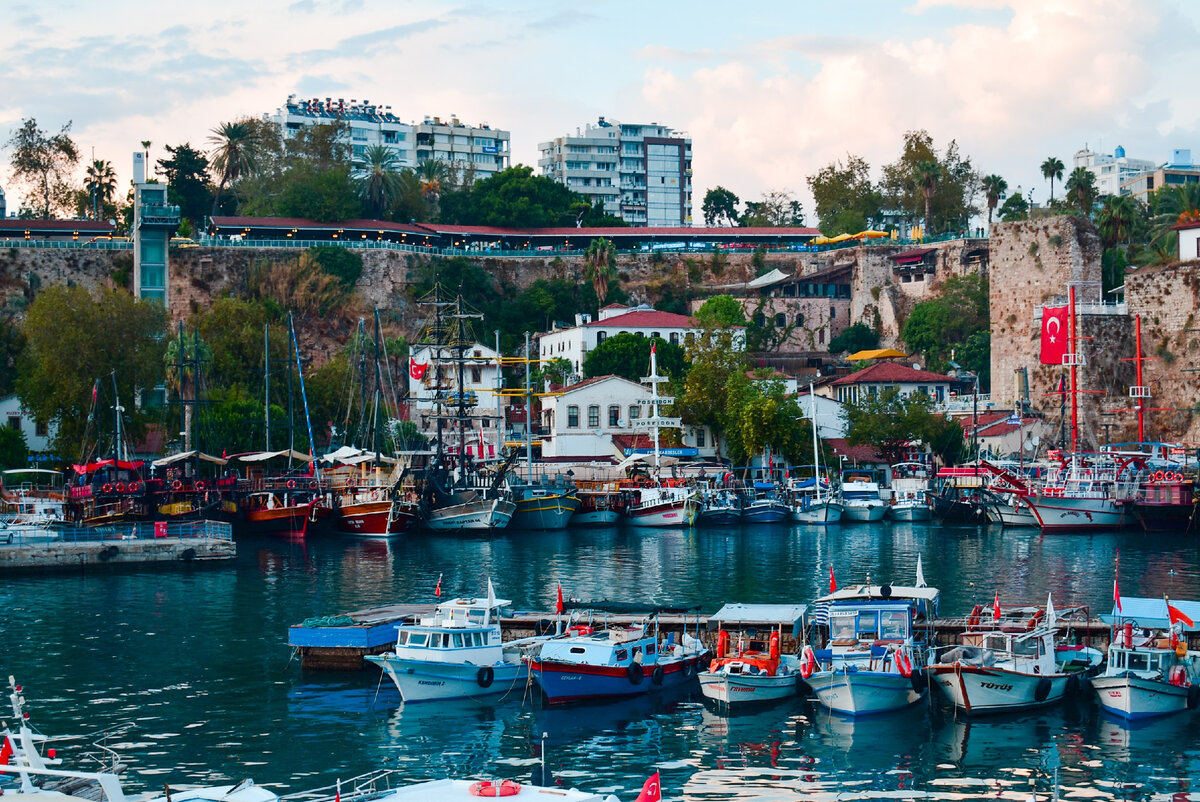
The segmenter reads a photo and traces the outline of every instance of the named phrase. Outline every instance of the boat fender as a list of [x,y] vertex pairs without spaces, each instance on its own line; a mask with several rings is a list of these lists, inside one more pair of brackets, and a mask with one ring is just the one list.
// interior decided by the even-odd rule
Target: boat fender
[[1200,706],[1200,684],[1193,684],[1188,688],[1187,699],[1187,708],[1193,710]]
[[644,679],[644,670],[642,664],[635,662],[631,662],[627,669],[627,677],[632,685],[640,685]]
[[906,651],[901,650],[896,652],[895,658],[895,662],[901,676],[909,679],[913,674],[913,667],[910,659]]
[[982,605],[976,605],[974,607],[968,619],[968,627],[977,627],[980,623],[980,618],[983,610]]
[[779,659],[780,651],[780,635],[778,631],[771,632],[769,643],[769,659],[774,661]]
[[685,660],[681,669],[681,677],[686,680],[691,677],[694,670],[694,666],[690,660]]
[[909,680],[913,691],[919,695],[924,693],[927,689],[927,679],[923,671],[918,669],[912,671]]
[[1182,659],[1186,658],[1187,654],[1187,644],[1183,641],[1179,641],[1175,647],[1175,654],[1177,658]]
[[113,486],[110,482],[103,485],[102,490],[103,493],[108,494],[113,491]]
[[310,490],[317,490],[319,486],[317,481],[314,480],[310,481],[308,486]]
[[494,678],[494,669],[490,666],[483,666],[478,670],[476,680],[478,685],[482,688],[488,688],[493,684]]
[[189,562],[195,559],[197,555],[195,548],[187,548],[178,556],[181,561]]
[[1068,677],[1066,685],[1065,695],[1073,698],[1078,694],[1081,684],[1080,677],[1076,674],[1072,674]]
[[662,686],[664,681],[664,668],[660,665],[656,665],[651,675],[652,684],[656,686]]
[[723,658],[728,655],[730,638],[728,631],[724,630],[720,630],[718,633],[717,644],[717,658]]
[[205,482],[201,480],[194,482],[194,488],[199,491],[205,490],[206,486]]
[[1180,687],[1184,687],[1188,685],[1186,670],[1184,666],[1180,665],[1175,665],[1170,670],[1168,680],[1170,684]]
[[1044,702],[1048,697],[1052,687],[1052,683],[1050,679],[1046,677],[1042,677],[1035,687],[1034,696],[1035,702]]
[[511,780],[505,780],[497,784],[490,781],[482,781],[472,784],[469,789],[470,794],[474,796],[493,797],[516,796],[520,791],[520,785]]
[[810,646],[806,646],[803,652],[801,660],[800,671],[803,678],[807,680],[816,671],[817,665],[815,654]]

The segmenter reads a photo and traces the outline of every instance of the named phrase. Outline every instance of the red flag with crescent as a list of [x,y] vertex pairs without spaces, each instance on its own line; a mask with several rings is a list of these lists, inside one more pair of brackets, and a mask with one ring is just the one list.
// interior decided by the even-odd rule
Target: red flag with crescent
[[1069,350],[1068,333],[1068,306],[1060,307],[1043,307],[1040,361],[1044,364],[1052,364],[1061,365],[1063,357]]
[[661,795],[660,776],[659,772],[656,772],[645,781],[642,791],[637,798],[636,802],[661,802]]
[[410,357],[409,373],[412,379],[419,381],[422,380],[428,369],[429,365],[428,363],[418,363],[414,358]]

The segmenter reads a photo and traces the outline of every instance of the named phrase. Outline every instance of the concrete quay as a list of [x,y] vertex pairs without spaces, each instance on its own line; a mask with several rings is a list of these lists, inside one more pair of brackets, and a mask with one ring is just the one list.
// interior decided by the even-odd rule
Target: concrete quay
[[148,522],[122,524],[91,529],[53,528],[13,532],[10,540],[0,531],[0,574],[24,572],[34,573],[73,570],[110,570],[131,567],[210,564],[225,564],[234,558],[236,551],[230,524],[211,521],[194,521],[168,524]]

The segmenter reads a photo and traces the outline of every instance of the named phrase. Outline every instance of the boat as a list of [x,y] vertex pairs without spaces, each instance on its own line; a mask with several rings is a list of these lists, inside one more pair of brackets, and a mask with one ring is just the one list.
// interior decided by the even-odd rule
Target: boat
[[63,485],[63,472],[54,470],[21,468],[0,471],[0,515],[5,523],[15,522],[61,524],[65,519],[65,491]]
[[848,522],[875,522],[883,519],[887,512],[888,506],[882,497],[877,475],[874,470],[858,469],[848,469],[843,471],[841,487],[842,520]]
[[936,475],[937,485],[931,499],[933,507],[933,515],[944,522],[975,525],[986,522],[986,510],[981,494],[987,482],[987,473],[976,466],[941,467]]
[[[297,802],[474,802],[481,798],[502,797],[520,802],[620,802],[613,794],[603,796],[566,787],[556,782],[546,769],[544,752],[541,765],[534,769],[534,778],[545,784],[532,784],[494,777],[489,779],[460,779],[446,778],[414,782],[410,781],[407,773],[397,769],[384,769],[362,776],[340,781],[335,785],[287,796]],[[659,777],[656,773],[645,783],[654,787],[656,794],[645,799],[657,801]]]
[[670,638],[661,641],[658,630],[658,615],[662,613],[685,614],[689,609],[657,607],[648,611],[643,607],[605,602],[582,604],[568,602],[566,609],[587,610],[593,613],[645,613],[640,622],[628,625],[596,626],[592,619],[578,619],[566,637],[546,641],[535,656],[530,657],[530,668],[549,704],[554,704],[633,696],[679,685],[693,680],[706,649],[698,638],[684,634],[677,644]]
[[[709,626],[718,626],[716,655],[699,675],[701,691],[705,698],[724,708],[743,707],[750,704],[775,701],[793,696],[797,693],[800,681],[799,660],[795,654],[783,654],[781,650],[785,624],[789,633],[801,624],[806,608],[804,604],[726,604],[709,619]],[[740,630],[735,640],[729,631],[735,628]]]
[[232,455],[228,460],[244,466],[244,477],[239,483],[238,511],[243,528],[253,534],[301,537],[320,532],[333,521],[334,510],[326,499],[325,488],[314,467],[301,472],[299,467],[267,469],[267,462],[286,459],[290,467],[302,463],[315,464],[309,461],[309,456],[292,450]]
[[741,494],[734,486],[734,481],[731,473],[727,473],[721,481],[710,484],[701,490],[699,498],[699,507],[696,522],[700,526],[735,526],[742,521],[743,503]]
[[364,659],[379,666],[396,686],[405,702],[473,698],[524,692],[529,676],[528,656],[548,638],[541,636],[504,641],[501,626],[501,609],[511,604],[510,600],[496,599],[490,578],[487,598],[458,598],[438,604],[433,615],[396,628],[398,636],[394,649],[379,655],[367,655]]
[[1121,608],[1115,608],[1110,616],[1103,616],[1112,626],[1107,665],[1103,674],[1091,680],[1099,702],[1105,711],[1129,721],[1167,715],[1197,708],[1200,704],[1200,652],[1188,649],[1188,634],[1200,631],[1195,624],[1195,616],[1200,616],[1200,603],[1146,598],[1121,597]]
[[867,585],[843,588],[818,599],[811,606],[813,643],[805,646],[800,655],[801,674],[820,704],[838,714],[852,716],[875,714],[904,708],[922,698],[928,687],[920,669],[926,660],[928,637],[918,629],[918,624],[930,622],[935,615],[940,594],[938,590],[924,585],[922,577],[917,586]]
[[[343,446],[321,459],[336,466],[326,473],[335,507],[334,528],[339,535],[371,539],[388,539],[402,536],[410,530],[417,517],[417,507],[414,497],[400,484],[404,473],[396,460],[387,460],[375,452],[366,452],[350,446]],[[388,462],[394,463],[385,471],[383,466]]]
[[888,510],[888,516],[897,521],[925,521],[932,519],[932,503],[929,496],[929,469],[925,464],[916,462],[903,462],[892,466],[892,496]]
[[[1044,607],[1010,607],[1002,612],[997,599],[991,617],[978,604],[968,618],[967,627],[958,645],[947,647],[925,669],[934,684],[940,688],[957,709],[969,714],[1008,712],[1051,704],[1062,700],[1069,690],[1079,686],[1082,676],[1063,665],[1056,647],[1058,620],[1051,603]],[[1073,608],[1063,612],[1069,616],[1081,608]]]
[[551,478],[543,476],[537,478],[527,477],[523,480],[510,475],[507,481],[508,492],[515,507],[509,526],[515,529],[538,530],[552,530],[565,529],[579,507],[581,502],[572,480],[568,477],[558,474]]
[[617,482],[610,481],[576,480],[576,494],[581,501],[569,523],[573,526],[612,526],[619,523],[627,498],[626,494],[621,491]]
[[818,432],[814,385],[809,383],[809,415],[812,431],[813,455],[812,475],[807,479],[790,476],[788,486],[793,520],[799,523],[814,525],[826,525],[840,522],[844,514],[844,504],[838,500],[835,491],[831,488],[828,477],[822,471]]
[[1190,532],[1200,528],[1200,522],[1197,518],[1196,474],[1186,474],[1181,470],[1172,470],[1169,465],[1167,470],[1146,470],[1138,472],[1136,493],[1132,499],[1132,514],[1146,532]]
[[765,481],[759,481],[754,483],[753,493],[743,506],[742,513],[742,521],[747,524],[766,524],[783,522],[791,519],[791,506],[779,495],[775,482]]

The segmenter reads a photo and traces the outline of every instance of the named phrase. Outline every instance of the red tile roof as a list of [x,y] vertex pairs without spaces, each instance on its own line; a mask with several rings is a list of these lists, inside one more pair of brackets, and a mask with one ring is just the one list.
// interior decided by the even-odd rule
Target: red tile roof
[[893,362],[880,362],[864,369],[835,380],[832,385],[878,384],[883,383],[953,383],[957,381],[951,377]]
[[648,311],[633,311],[584,324],[584,326],[616,327],[665,328],[693,328],[697,325],[692,317],[673,313],[652,310]]
[[51,231],[77,231],[95,234],[109,233],[114,230],[113,226],[104,221],[70,220],[21,219],[0,219],[0,231],[18,231],[23,232],[27,230],[32,232]]
[[431,231],[418,225],[403,224],[378,220],[358,219],[336,222],[320,222],[302,218],[269,218],[230,216],[218,216],[211,218],[212,225],[218,229],[224,228],[233,229],[258,228],[279,229],[342,229],[360,232],[377,232],[381,231],[409,233],[422,236],[431,236]]
[[625,378],[619,377],[614,374],[607,375],[589,378],[568,386],[562,388],[562,392],[568,392],[584,388],[612,378]]
[[[615,433],[612,437],[613,446],[623,453],[627,449],[652,449],[654,444],[651,436],[646,434],[624,435]],[[668,447],[660,439],[660,449]]]
[[919,249],[915,249],[895,254],[889,257],[891,259],[899,263],[903,263],[914,262],[922,259],[929,254],[935,252],[935,248],[923,248]]
[[844,455],[853,462],[876,464],[887,464],[887,459],[872,446],[867,444],[852,447],[844,438],[831,438],[823,440],[831,449],[835,455]]

